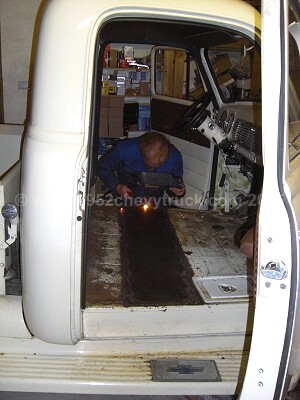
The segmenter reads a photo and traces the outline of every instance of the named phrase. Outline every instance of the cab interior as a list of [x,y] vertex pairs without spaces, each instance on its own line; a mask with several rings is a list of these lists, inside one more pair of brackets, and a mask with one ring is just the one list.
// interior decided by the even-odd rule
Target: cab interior
[[[97,43],[99,56],[96,60],[92,128],[90,144],[91,158],[89,177],[91,197],[95,200],[87,208],[85,240],[85,259],[83,307],[86,311],[121,310],[128,311],[188,306],[192,309],[214,304],[242,304],[246,309],[253,299],[253,261],[256,217],[263,176],[261,141],[260,65],[259,49],[256,43],[236,32],[207,24],[185,23],[181,21],[116,19],[106,23],[100,30]],[[185,197],[179,201],[167,201],[163,207],[146,207],[142,204],[131,206],[116,205],[110,200],[104,201],[103,196],[107,190],[97,177],[97,161],[99,157],[99,141],[104,140],[112,146],[118,140],[127,140],[143,131],[132,133],[124,123],[123,135],[117,138],[99,138],[101,119],[101,105],[107,96],[103,95],[103,84],[105,48],[113,43],[122,43],[127,46],[149,45],[152,53],[147,60],[151,76],[148,93],[151,119],[151,129],[163,133],[180,151],[183,157],[184,171],[183,179],[187,189]]]

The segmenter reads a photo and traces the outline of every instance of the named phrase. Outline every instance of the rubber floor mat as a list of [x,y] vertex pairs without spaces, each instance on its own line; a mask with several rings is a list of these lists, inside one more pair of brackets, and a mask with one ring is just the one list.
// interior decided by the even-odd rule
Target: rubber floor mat
[[125,207],[120,215],[121,240],[121,266],[123,283],[122,284],[122,301],[124,306],[155,306],[178,305],[191,305],[204,304],[193,283],[192,278],[193,273],[189,263],[180,245],[174,228],[169,219],[167,209],[163,208],[145,210],[141,207]]

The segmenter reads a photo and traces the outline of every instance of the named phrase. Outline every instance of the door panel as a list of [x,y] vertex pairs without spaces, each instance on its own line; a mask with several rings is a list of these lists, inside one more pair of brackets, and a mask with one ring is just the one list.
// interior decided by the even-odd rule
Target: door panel
[[[178,103],[171,101],[167,98],[161,99],[153,98],[151,102],[151,121],[152,129],[174,136],[173,133],[173,128],[175,124],[179,117],[183,114],[187,107],[186,105]],[[185,140],[199,145],[203,147],[210,148],[210,141],[198,132],[200,131],[188,130],[180,133],[180,138]]]
[[[262,10],[263,31],[262,42],[262,85],[263,139],[264,180],[258,222],[258,260],[256,304],[254,324],[250,354],[246,375],[240,399],[281,399],[285,397],[290,378],[288,374],[288,368],[296,307],[299,260],[298,262],[297,227],[290,192],[286,183],[289,174],[288,169],[288,161],[285,156],[288,135],[287,124],[288,65],[286,61],[288,51],[286,18],[287,12],[287,2],[278,2],[274,0],[264,0]],[[274,26],[281,27],[274,31]]]

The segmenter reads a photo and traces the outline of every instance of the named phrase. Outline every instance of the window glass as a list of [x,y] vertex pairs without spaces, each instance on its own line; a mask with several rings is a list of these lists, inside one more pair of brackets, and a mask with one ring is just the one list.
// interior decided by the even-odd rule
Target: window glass
[[192,56],[188,53],[182,50],[168,49],[160,49],[156,51],[155,58],[155,89],[157,94],[183,99],[195,100],[204,92],[200,72],[196,63]]
[[230,102],[237,101],[260,101],[261,97],[261,71],[260,56],[253,44],[248,40],[243,38],[232,43],[211,47],[208,52],[209,59],[217,81],[221,95],[224,101]]

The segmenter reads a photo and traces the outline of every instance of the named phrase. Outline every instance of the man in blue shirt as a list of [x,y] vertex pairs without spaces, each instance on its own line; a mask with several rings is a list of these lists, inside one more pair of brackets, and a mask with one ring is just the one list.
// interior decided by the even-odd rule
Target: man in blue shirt
[[[177,177],[182,178],[183,174],[183,166],[182,157],[179,151],[169,142],[165,136],[157,132],[148,132],[137,138],[120,140],[110,151],[100,158],[98,166],[98,174],[107,187],[116,194],[124,198],[137,197],[148,197],[153,196],[157,198],[162,196],[164,192],[164,188],[153,188],[149,189],[142,186],[133,178],[133,174],[139,172],[148,172],[167,173]],[[167,190],[168,195],[172,197],[182,197],[185,193],[185,186],[183,181],[179,187],[172,187]]]

